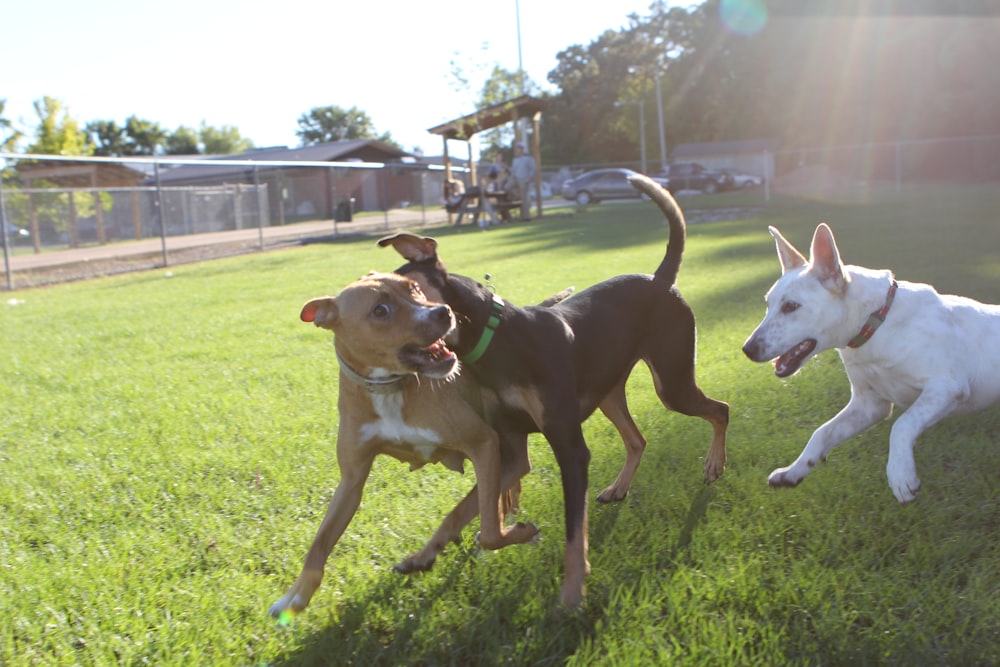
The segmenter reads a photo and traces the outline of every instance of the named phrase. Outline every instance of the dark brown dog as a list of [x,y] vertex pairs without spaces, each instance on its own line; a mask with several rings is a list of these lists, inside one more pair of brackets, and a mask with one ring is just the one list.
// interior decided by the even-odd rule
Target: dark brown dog
[[495,391],[500,401],[497,411],[487,415],[487,421],[499,431],[542,432],[550,443],[561,471],[566,517],[565,575],[561,593],[562,603],[573,608],[581,603],[587,572],[587,501],[589,453],[580,423],[598,407],[615,423],[627,445],[627,459],[618,479],[601,494],[600,500],[618,500],[626,496],[646,442],[629,415],[625,391],[626,381],[636,363],[644,361],[652,373],[656,391],[664,406],[684,414],[702,417],[713,425],[713,438],[704,467],[705,481],[713,481],[723,473],[726,456],[725,440],[729,411],[727,404],[706,397],[695,382],[695,317],[674,286],[683,252],[686,229],[682,213],[670,194],[650,179],[640,176],[631,178],[633,185],[657,203],[669,222],[670,234],[664,259],[653,274],[620,275],[589,288],[555,306],[519,308],[494,296],[487,288],[470,278],[449,273],[437,254],[436,240],[402,233],[379,240],[381,246],[391,245],[409,262],[396,271],[417,281],[432,300],[448,302],[458,317],[458,336],[453,348],[483,386]]

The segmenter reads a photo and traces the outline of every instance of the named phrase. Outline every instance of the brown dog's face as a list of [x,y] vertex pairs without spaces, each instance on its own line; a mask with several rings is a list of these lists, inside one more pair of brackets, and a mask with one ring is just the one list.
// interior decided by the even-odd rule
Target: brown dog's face
[[407,278],[394,274],[372,273],[346,287],[335,297],[323,297],[311,300],[302,308],[301,319],[334,332],[338,353],[356,371],[374,378],[415,372],[436,379],[449,379],[456,374],[458,366],[457,357],[442,340],[455,326],[454,314],[447,305],[428,302],[416,284]]

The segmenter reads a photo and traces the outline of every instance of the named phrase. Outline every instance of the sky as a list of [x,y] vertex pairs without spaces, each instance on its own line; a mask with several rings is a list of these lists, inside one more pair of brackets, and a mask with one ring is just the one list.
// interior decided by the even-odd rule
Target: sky
[[[552,91],[546,75],[557,65],[556,54],[573,44],[587,45],[605,31],[628,26],[628,14],[647,15],[652,0],[620,0],[596,3],[571,3],[555,0],[519,0],[492,0],[441,2],[434,0],[369,0],[365,2],[297,0],[173,0],[169,3],[144,0],[50,0],[46,2],[9,2],[0,7],[0,99],[6,99],[5,116],[30,137],[38,122],[32,104],[46,95],[60,100],[79,124],[108,119],[121,124],[131,115],[156,122],[170,132],[182,125],[191,127],[232,125],[257,146],[298,145],[297,118],[317,106],[357,107],[368,114],[379,134],[387,132],[408,151],[420,147],[427,155],[441,154],[441,140],[426,129],[471,112],[484,80],[495,63],[511,71],[519,67],[518,19],[520,15],[520,59],[530,79]],[[452,61],[472,80],[471,91],[456,85]]]

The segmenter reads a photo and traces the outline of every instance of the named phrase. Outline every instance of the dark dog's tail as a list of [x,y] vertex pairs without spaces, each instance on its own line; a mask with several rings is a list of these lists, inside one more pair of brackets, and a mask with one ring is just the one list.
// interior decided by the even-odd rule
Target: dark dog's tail
[[677,278],[685,244],[686,232],[686,226],[682,211],[670,193],[655,181],[641,174],[636,174],[629,177],[630,183],[639,191],[654,201],[663,213],[667,221],[670,230],[665,257],[654,273],[656,279],[665,281],[670,284],[674,284]]

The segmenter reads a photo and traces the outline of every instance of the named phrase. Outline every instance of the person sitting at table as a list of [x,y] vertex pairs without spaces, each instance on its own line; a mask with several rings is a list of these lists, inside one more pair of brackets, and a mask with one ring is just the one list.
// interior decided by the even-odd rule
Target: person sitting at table
[[449,179],[444,181],[443,186],[443,192],[445,207],[448,212],[456,212],[460,207],[465,197],[465,187],[463,181],[456,179]]
[[499,151],[494,158],[494,162],[490,167],[488,173],[487,192],[492,193],[506,192],[509,184],[510,175],[510,171],[505,163],[503,153]]

